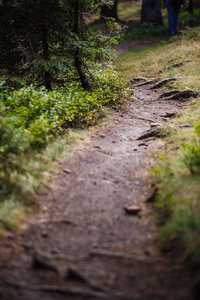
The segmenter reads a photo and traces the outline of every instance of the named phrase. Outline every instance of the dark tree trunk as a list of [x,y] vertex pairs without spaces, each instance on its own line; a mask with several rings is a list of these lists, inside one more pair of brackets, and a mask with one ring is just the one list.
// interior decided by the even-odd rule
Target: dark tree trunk
[[[43,54],[44,60],[47,61],[49,60],[49,52],[48,37],[48,33],[47,28],[45,23],[43,21],[42,28],[42,40]],[[51,76],[50,71],[46,71],[45,69],[44,74],[44,83],[47,90],[50,91],[52,90]]]
[[163,21],[161,11],[161,0],[143,0],[142,4],[141,19],[141,24],[144,23],[150,22],[154,24],[163,25]]
[[[77,70],[80,77],[81,82],[82,86],[85,90],[87,90],[91,92],[93,91],[92,86],[87,76],[84,71],[83,65],[81,57],[81,53],[79,48],[80,47],[76,46],[75,57],[75,65]],[[79,34],[79,0],[76,0],[75,3],[75,16],[74,31],[78,36]]]
[[189,0],[189,5],[188,9],[190,14],[193,14],[194,9],[193,6],[193,0]]
[[118,21],[119,19],[118,20],[117,8],[118,0],[114,0],[114,3],[112,7],[111,8],[106,5],[102,6],[101,11],[101,15],[102,19],[103,17],[107,17],[116,18],[114,19]]
[[84,71],[82,62],[79,48],[77,47],[76,51],[75,52],[75,62],[76,68],[79,74],[82,86],[85,90],[87,90],[91,92],[93,91],[92,86],[87,76]]

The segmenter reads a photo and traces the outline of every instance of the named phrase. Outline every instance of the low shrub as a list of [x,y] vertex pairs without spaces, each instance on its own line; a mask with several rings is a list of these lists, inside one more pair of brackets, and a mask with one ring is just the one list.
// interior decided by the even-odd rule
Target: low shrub
[[196,137],[189,140],[188,139],[179,143],[179,151],[173,151],[167,156],[162,156],[159,160],[157,166],[154,170],[153,177],[158,188],[158,193],[156,198],[155,205],[159,212],[160,221],[162,225],[159,242],[162,249],[173,250],[181,258],[196,264],[200,261],[200,241],[199,237],[200,229],[200,186],[199,188],[200,174],[200,123],[194,124]]
[[104,106],[114,105],[123,100],[127,93],[126,84],[112,67],[111,69],[101,70],[96,69],[93,74],[94,82],[94,92],[91,93],[80,88],[79,83],[72,83],[65,89],[59,89],[48,93],[44,88],[37,89],[32,86],[25,87],[15,91],[11,94],[2,93],[0,100],[0,116],[6,116],[11,119],[15,127],[19,128],[34,137],[31,143],[33,147],[39,147],[47,142],[49,138],[56,134],[60,134],[66,127],[77,127],[91,125],[99,118],[103,116],[105,112]]
[[[38,167],[38,156],[49,142],[63,134],[70,128],[79,128],[94,124],[99,118],[105,115],[106,107],[116,105],[123,102],[128,93],[125,82],[113,67],[101,70],[97,65],[93,72],[93,83],[94,91],[91,93],[82,89],[79,83],[71,81],[66,88],[62,88],[49,92],[43,88],[37,88],[33,86],[26,86],[14,91],[10,88],[3,86],[0,90],[0,222],[5,227],[9,229],[16,229],[17,220],[21,218],[23,214],[23,207],[31,207],[34,202],[34,195],[39,185],[34,181],[40,179],[42,168]],[[13,221],[11,216],[13,210]]]
[[118,43],[125,41],[138,40],[148,38],[152,36],[157,36],[162,35],[166,32],[166,28],[163,26],[159,25],[155,25],[151,23],[144,23],[139,26],[140,27],[128,28],[120,38],[116,37],[116,39],[120,42]]

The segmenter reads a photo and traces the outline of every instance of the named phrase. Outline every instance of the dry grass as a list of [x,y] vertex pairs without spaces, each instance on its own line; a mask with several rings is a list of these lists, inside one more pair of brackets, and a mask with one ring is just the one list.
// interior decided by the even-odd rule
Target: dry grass
[[[165,249],[171,249],[180,257],[195,264],[199,262],[200,256],[200,241],[199,237],[200,227],[200,187],[199,183],[200,179],[200,99],[198,98],[190,103],[187,108],[181,111],[178,118],[174,119],[166,126],[163,129],[168,135],[166,139],[166,147],[163,155],[161,155],[153,174],[154,180],[159,189],[157,197],[157,204],[163,225],[161,230],[160,241],[160,246]],[[139,77],[147,77],[160,79],[174,77],[178,79],[173,83],[173,88],[200,90],[200,35],[199,28],[187,30],[179,37],[174,38],[167,42],[161,43],[145,49],[127,52],[119,56],[116,62],[118,67],[128,78]],[[196,128],[177,128],[177,124],[194,124]]]
[[131,0],[133,1],[128,0],[130,1],[119,2],[118,9],[118,16],[121,21],[123,21],[128,22],[133,20],[135,21],[139,21],[140,19],[141,12],[142,0],[137,1]]
[[120,55],[116,62],[118,69],[124,73],[127,78],[139,76],[147,76],[160,79],[172,77],[176,77],[177,79],[174,86],[181,89],[190,88],[200,91],[199,83],[200,79],[200,71],[199,67],[200,61],[200,33],[194,29],[190,29],[179,37],[172,38],[169,42],[164,42],[145,49],[129,51]]

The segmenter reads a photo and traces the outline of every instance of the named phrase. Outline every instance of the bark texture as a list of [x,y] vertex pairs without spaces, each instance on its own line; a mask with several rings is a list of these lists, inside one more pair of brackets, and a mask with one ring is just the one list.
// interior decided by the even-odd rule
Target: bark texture
[[[81,57],[81,52],[78,46],[76,46],[75,57],[74,56],[75,64],[76,68],[78,73],[79,74],[82,86],[85,90],[87,90],[91,92],[93,91],[92,86],[85,72],[83,67],[83,63]],[[74,27],[74,31],[78,36],[79,34],[79,0],[76,0],[74,4],[75,4],[75,14]]]
[[144,23],[150,22],[154,24],[163,25],[163,21],[161,11],[161,0],[143,0],[142,4],[141,19],[141,24]]

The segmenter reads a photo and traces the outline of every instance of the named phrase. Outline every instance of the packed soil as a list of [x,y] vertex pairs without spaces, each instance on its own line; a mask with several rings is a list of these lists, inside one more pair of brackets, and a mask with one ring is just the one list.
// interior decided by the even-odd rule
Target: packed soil
[[135,49],[139,49],[147,47],[159,42],[168,40],[169,39],[169,35],[166,34],[166,36],[157,36],[153,37],[143,40],[135,40],[121,43],[117,45],[113,46],[114,51],[115,49],[115,54],[118,55],[124,52]]
[[[134,89],[134,95],[130,101],[120,109],[113,109],[107,119],[107,123],[89,132],[89,142],[83,147],[74,149],[73,157],[66,157],[59,162],[60,169],[53,175],[53,187],[38,197],[40,210],[21,226],[20,231],[16,234],[9,233],[0,245],[0,300],[22,300],[105,299],[176,300],[192,299],[189,272],[182,263],[168,254],[161,253],[157,245],[159,228],[158,223],[157,213],[151,201],[154,192],[149,175],[154,165],[154,159],[162,150],[164,146],[163,140],[154,137],[138,140],[140,136],[150,129],[153,123],[174,122],[169,117],[187,105],[187,102],[159,100],[158,96],[163,91],[149,90],[150,84]],[[128,214],[124,207],[130,210]]]

